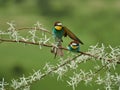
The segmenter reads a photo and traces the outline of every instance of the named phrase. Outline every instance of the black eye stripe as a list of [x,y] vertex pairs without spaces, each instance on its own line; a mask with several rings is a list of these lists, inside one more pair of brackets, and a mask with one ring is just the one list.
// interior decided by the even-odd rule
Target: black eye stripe
[[79,46],[77,45],[71,45],[74,46]]
[[63,26],[61,25],[55,25],[58,26]]

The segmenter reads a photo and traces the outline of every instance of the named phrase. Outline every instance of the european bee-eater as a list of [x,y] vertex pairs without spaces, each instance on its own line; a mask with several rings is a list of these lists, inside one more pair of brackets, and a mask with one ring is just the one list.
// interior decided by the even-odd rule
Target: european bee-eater
[[80,46],[78,41],[74,41],[70,42],[70,44],[68,46],[68,50],[72,51],[73,52],[80,52]]
[[83,42],[73,33],[67,28],[64,26],[63,26],[61,22],[55,22],[54,25],[53,29],[53,33],[55,40],[55,42],[62,42],[62,38],[63,36],[66,37],[67,35],[72,39],[79,42],[79,43],[83,44]]

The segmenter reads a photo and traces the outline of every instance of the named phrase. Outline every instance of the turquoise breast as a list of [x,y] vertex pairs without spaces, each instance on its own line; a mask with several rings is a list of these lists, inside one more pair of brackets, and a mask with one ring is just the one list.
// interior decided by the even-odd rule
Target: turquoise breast
[[56,37],[60,39],[62,39],[64,32],[63,28],[62,30],[56,30],[54,27],[53,29],[53,33],[54,37]]

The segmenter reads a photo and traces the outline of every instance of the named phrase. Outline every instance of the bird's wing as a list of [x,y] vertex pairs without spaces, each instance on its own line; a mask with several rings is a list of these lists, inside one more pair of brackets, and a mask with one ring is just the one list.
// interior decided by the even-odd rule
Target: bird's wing
[[67,35],[72,39],[79,42],[79,43],[83,44],[83,42],[73,33],[66,27],[63,27],[64,31],[64,35],[66,38]]

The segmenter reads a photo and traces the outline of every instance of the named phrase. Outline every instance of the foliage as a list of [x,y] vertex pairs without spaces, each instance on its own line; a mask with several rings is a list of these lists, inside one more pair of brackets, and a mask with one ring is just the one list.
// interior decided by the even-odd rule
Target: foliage
[[[34,70],[34,73],[29,76],[22,75],[24,76],[19,78],[11,80],[11,82],[5,82],[4,77],[0,83],[0,90],[4,90],[12,88],[12,89],[19,90],[19,89],[26,90],[30,90],[31,83],[32,84],[37,82],[35,81],[39,81],[49,75],[53,75],[53,76],[57,75],[57,80],[61,79],[65,76],[69,79],[65,82],[67,82],[69,86],[70,86],[75,90],[75,89],[79,84],[80,83],[84,82],[85,85],[102,85],[103,87],[104,88],[99,88],[96,90],[115,90],[113,89],[119,90],[120,88],[120,76],[116,69],[117,65],[119,65],[120,63],[120,48],[119,46],[114,48],[111,46],[106,47],[102,44],[100,47],[99,44],[94,45],[96,46],[90,46],[88,50],[89,51],[83,52],[82,51],[79,53],[66,53],[67,57],[62,57],[58,58],[58,62],[54,65],[49,62],[50,63],[46,62],[46,63],[44,66],[44,67],[37,71]],[[37,45],[42,49],[44,45],[44,47],[52,47],[59,48],[54,45],[52,35],[50,31],[46,29],[38,22],[31,28],[22,28],[18,29],[15,25],[14,23],[8,22],[9,27],[7,31],[0,31],[0,37],[1,35],[0,41],[1,43],[8,42],[28,44]],[[88,70],[80,69],[79,66],[82,65],[86,65],[87,62],[95,62],[94,66],[92,67]],[[28,29],[27,34],[27,36],[25,35],[22,36],[20,32],[27,29]],[[67,75],[68,72],[72,72],[72,74],[71,75]],[[69,50],[66,48],[60,48],[67,51]]]

